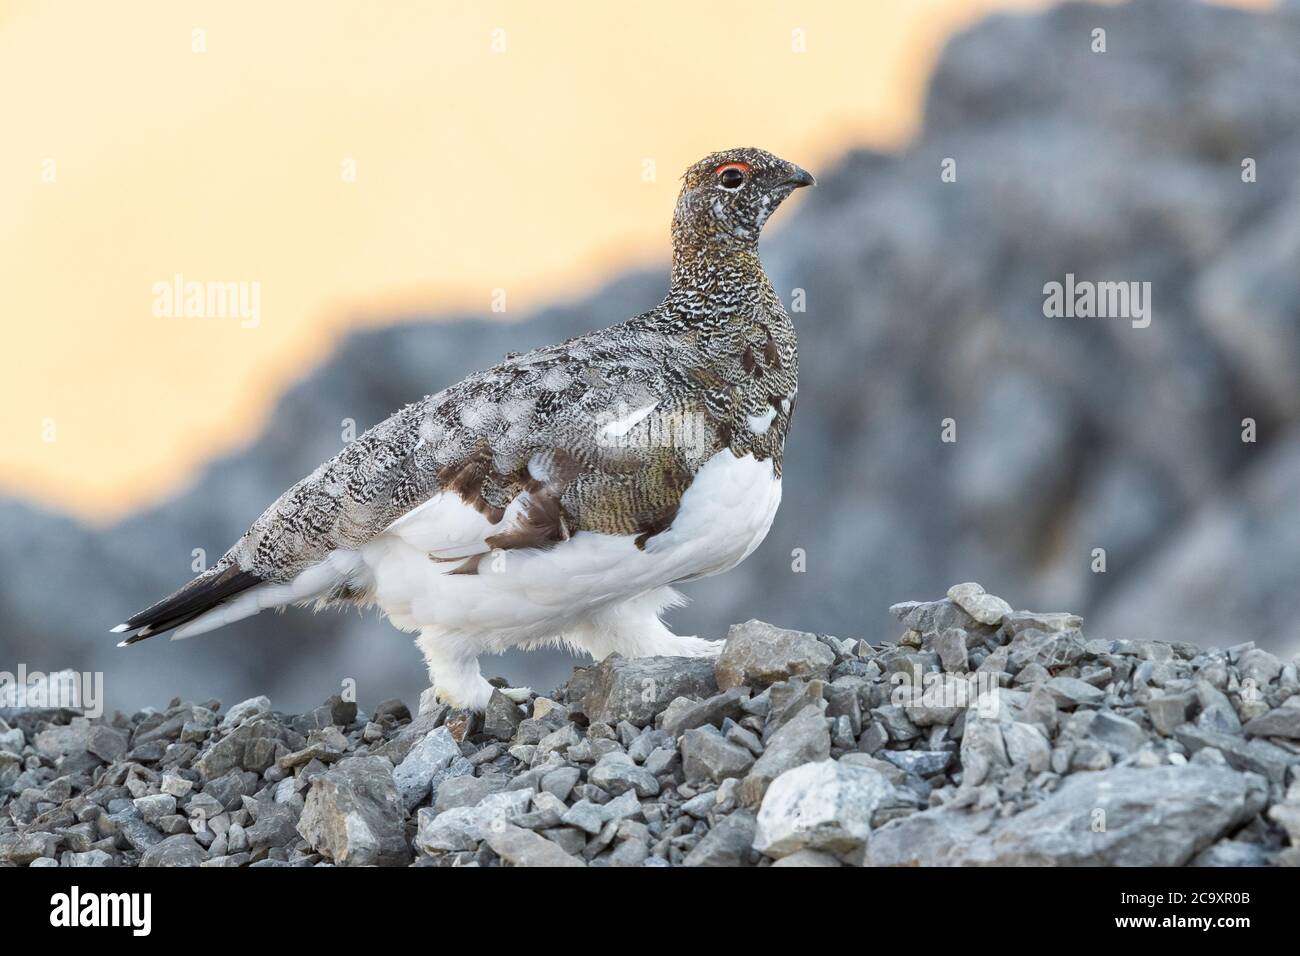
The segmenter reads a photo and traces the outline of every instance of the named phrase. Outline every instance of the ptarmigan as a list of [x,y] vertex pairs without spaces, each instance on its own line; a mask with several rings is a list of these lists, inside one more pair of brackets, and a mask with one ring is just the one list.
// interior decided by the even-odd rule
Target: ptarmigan
[[211,569],[114,629],[130,644],[174,628],[177,639],[199,634],[270,608],[306,603],[377,605],[396,627],[415,633],[440,700],[481,711],[493,691],[478,669],[478,655],[555,643],[602,657],[716,654],[715,643],[670,633],[659,613],[681,601],[672,584],[726,571],[745,559],[766,536],[780,501],[783,445],[797,399],[796,332],[760,262],[756,244],[765,221],[795,189],[815,183],[810,173],[761,149],[743,148],[712,154],[686,170],[672,223],[673,257],[670,291],[658,306],[619,325],[518,355],[403,409],[367,432],[282,495]]

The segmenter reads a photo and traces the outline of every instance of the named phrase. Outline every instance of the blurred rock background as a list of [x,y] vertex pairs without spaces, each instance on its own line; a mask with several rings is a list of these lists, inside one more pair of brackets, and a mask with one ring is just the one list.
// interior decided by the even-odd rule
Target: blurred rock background
[[[953,580],[977,580],[1016,604],[1081,611],[1090,637],[1154,637],[1222,647],[1250,640],[1284,655],[1299,649],[1300,355],[1300,5],[1253,13],[1170,0],[1139,0],[1122,6],[1063,5],[1036,16],[995,16],[951,42],[931,83],[923,135],[901,154],[850,153],[764,244],[764,260],[786,303],[802,288],[800,403],[787,453],[784,505],[764,546],[735,572],[684,587],[695,602],[669,619],[676,631],[719,638],[729,623],[750,618],[876,642],[895,633],[884,609],[898,600],[938,598]],[[464,315],[357,333],[286,392],[264,432],[239,453],[214,461],[189,492],[100,531],[18,500],[0,501],[0,666],[104,671],[110,707],[162,706],[172,695],[233,701],[263,692],[283,709],[307,708],[353,678],[363,707],[398,694],[413,703],[426,679],[413,642],[371,613],[267,614],[194,641],[116,650],[107,628],[185,581],[195,547],[213,561],[278,493],[339,449],[344,418],[365,429],[400,406],[504,355],[615,322],[652,306],[665,291],[667,268],[621,276],[588,300],[565,302],[515,325]],[[1121,319],[1045,318],[1043,285],[1070,274],[1085,279],[1152,283],[1152,324],[1142,330]],[[485,671],[546,688],[568,673],[566,656],[533,654],[485,661]],[[940,181],[943,159],[956,160],[957,182]],[[1090,51],[1096,27],[1107,30],[1107,52]],[[955,419],[957,442],[940,441],[943,419]],[[1243,418],[1256,420],[1257,442],[1242,442]],[[1242,182],[1243,159],[1256,161],[1257,182]],[[1091,570],[1095,548],[1106,549],[1106,573]]]

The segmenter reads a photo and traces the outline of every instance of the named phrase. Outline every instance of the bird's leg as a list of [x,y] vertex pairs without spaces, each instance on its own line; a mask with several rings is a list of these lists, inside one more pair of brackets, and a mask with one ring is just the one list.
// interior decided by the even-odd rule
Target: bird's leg
[[669,640],[656,642],[653,654],[633,655],[631,656],[665,656],[688,657],[717,657],[721,652],[725,643],[723,640],[712,641],[693,636],[682,636],[674,635],[670,632],[667,636]]
[[481,674],[476,654],[461,645],[453,636],[432,628],[425,628],[416,642],[424,656],[431,682],[438,699],[454,707],[484,711],[494,688]]
[[664,603],[664,597],[656,592],[596,613],[581,627],[566,635],[570,642],[579,645],[599,661],[613,652],[629,658],[659,656],[686,657],[716,657],[721,651],[723,642],[706,640],[693,636],[680,636],[672,633],[657,616]]

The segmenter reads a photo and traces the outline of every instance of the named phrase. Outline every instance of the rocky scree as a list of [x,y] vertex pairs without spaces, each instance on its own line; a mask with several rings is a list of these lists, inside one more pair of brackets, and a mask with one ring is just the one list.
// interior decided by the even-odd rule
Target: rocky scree
[[0,706],[0,866],[424,866],[1259,865],[1300,864],[1300,685],[1296,666],[1248,643],[1222,649],[1148,639],[1089,639],[1075,614],[1019,611],[975,584],[960,584],[939,601],[895,605],[901,636],[880,644],[782,629],[756,620],[734,625],[718,659],[612,659],[580,669],[549,697],[499,687],[483,715],[449,709],[426,694],[416,715],[395,699],[367,714],[336,696],[306,715],[278,714],[262,696],[225,711],[213,700],[91,721],[70,710]]

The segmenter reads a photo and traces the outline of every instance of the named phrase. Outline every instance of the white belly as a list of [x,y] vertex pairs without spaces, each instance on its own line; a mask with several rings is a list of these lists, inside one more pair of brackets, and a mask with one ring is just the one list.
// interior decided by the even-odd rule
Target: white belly
[[474,527],[482,518],[458,500],[446,498],[427,504],[416,518],[399,522],[360,550],[364,576],[376,602],[398,627],[412,631],[433,627],[474,639],[489,651],[549,639],[596,609],[679,582],[728,570],[748,556],[766,536],[780,502],[781,486],[770,460],[758,461],[751,456],[737,458],[726,449],[708,460],[696,475],[670,528],[648,540],[644,549],[636,548],[634,537],[581,532],[547,550],[494,551],[482,557],[477,574],[449,574],[459,563],[430,560],[428,541],[446,538],[447,527]]

